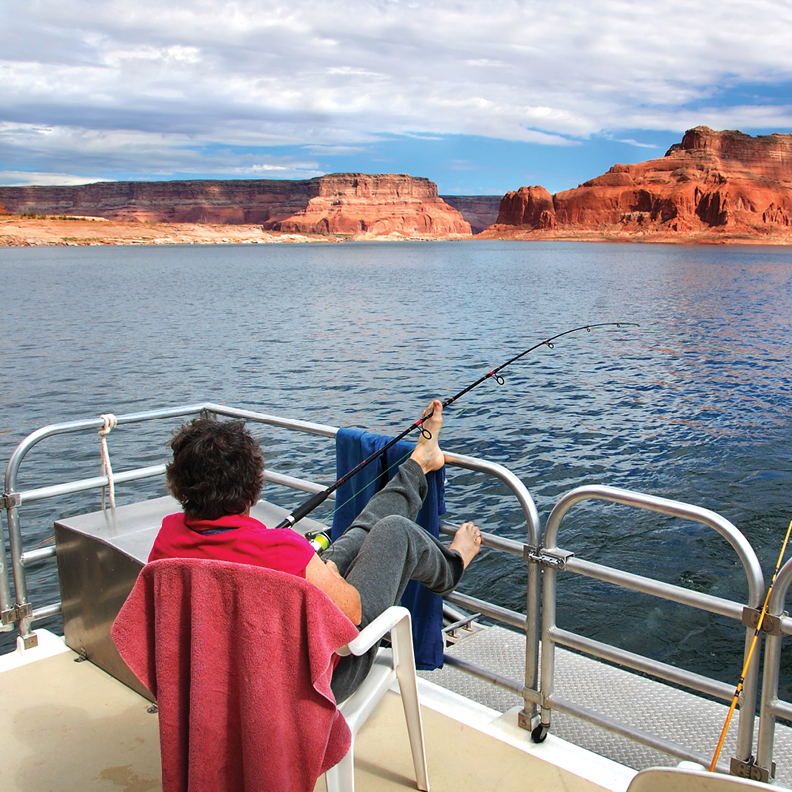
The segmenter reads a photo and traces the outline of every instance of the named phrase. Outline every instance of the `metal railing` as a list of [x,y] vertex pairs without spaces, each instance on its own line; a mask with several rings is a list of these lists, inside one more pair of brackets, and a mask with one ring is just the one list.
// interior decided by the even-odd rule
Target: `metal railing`
[[[678,758],[709,764],[709,759],[665,739],[644,732],[609,718],[597,714],[554,695],[554,662],[555,646],[560,645],[667,681],[730,702],[735,688],[728,685],[561,629],[556,624],[556,598],[557,576],[560,570],[589,577],[730,618],[742,623],[745,605],[580,559],[558,547],[557,538],[564,518],[574,506],[584,501],[597,500],[610,502],[681,518],[702,524],[716,531],[730,543],[743,565],[748,586],[748,607],[754,609],[761,604],[764,587],[762,571],[755,553],[746,539],[729,521],[712,511],[680,502],[606,486],[584,486],[565,494],[554,507],[546,524],[542,554],[552,561],[543,569],[541,683],[538,701],[541,707],[541,730],[549,730],[551,709],[576,716]],[[747,763],[751,758],[759,666],[758,662],[751,664],[745,680],[740,711],[737,744],[737,761]],[[745,652],[748,652],[754,629],[746,626]]]
[[763,628],[766,638],[759,727],[757,746],[757,766],[770,777],[775,776],[773,760],[773,753],[776,719],[781,717],[792,722],[792,703],[780,701],[778,697],[779,680],[781,661],[782,634],[792,635],[792,621],[784,610],[785,599],[792,582],[792,558],[782,568],[778,575],[768,602],[767,615]]
[[[55,547],[23,550],[20,507],[27,503],[109,486],[108,477],[100,476],[23,491],[17,489],[17,479],[21,464],[31,449],[46,439],[57,435],[98,431],[104,424],[101,418],[45,426],[21,441],[10,457],[5,473],[4,494],[16,602],[13,606],[5,563],[0,566],[0,603],[4,630],[11,630],[15,621],[26,647],[34,646],[37,639],[31,628],[32,622],[60,613],[60,603],[48,604],[34,609],[29,601],[25,569],[29,565],[55,556]],[[329,438],[336,437],[337,427],[275,416],[211,403],[205,403],[117,416],[116,426],[156,420],[207,414],[239,419]],[[526,521],[528,545],[537,547],[540,539],[539,515],[530,494],[521,481],[503,466],[470,457],[446,453],[447,464],[494,477],[505,484],[518,501]],[[526,685],[535,689],[538,679],[539,569],[530,569],[527,602],[528,619],[518,614],[521,626],[526,632]],[[273,483],[309,493],[323,492],[325,485],[265,470],[265,479]],[[122,484],[164,475],[165,465],[154,466],[114,473],[114,484]],[[487,534],[483,544],[501,548],[512,544],[519,548],[518,555],[522,555],[524,545]],[[498,619],[500,612],[512,613],[475,599],[481,612]],[[487,670],[471,666],[468,671],[486,678]],[[465,604],[474,600],[458,595]],[[514,624],[514,618],[509,614],[506,622]]]
[[[555,625],[557,573],[564,570],[740,621],[745,619],[746,605],[583,560],[557,546],[558,534],[565,516],[575,505],[588,500],[607,501],[695,521],[719,532],[734,548],[745,570],[748,589],[747,610],[759,607],[765,586],[758,560],[748,541],[732,524],[713,511],[666,499],[604,486],[581,487],[563,496],[551,512],[542,538],[539,516],[531,495],[521,481],[502,465],[445,451],[447,464],[493,477],[505,484],[520,506],[527,527],[525,544],[484,532],[482,545],[521,558],[526,564],[526,615],[456,591],[446,598],[449,602],[526,633],[525,678],[521,681],[446,653],[445,662],[467,673],[521,696],[525,704],[518,720],[539,741],[551,726],[551,710],[579,717],[611,731],[679,758],[708,762],[709,758],[556,696],[553,689],[556,644],[727,701],[731,699],[734,687],[564,630]],[[29,646],[35,643],[31,623],[60,612],[59,602],[33,608],[28,598],[25,567],[55,555],[54,547],[23,550],[19,508],[26,503],[107,486],[108,479],[101,476],[19,492],[16,477],[23,459],[40,441],[60,434],[98,431],[103,425],[101,418],[47,426],[32,433],[19,444],[9,460],[5,476],[4,499],[9,534],[15,601],[11,597],[5,557],[0,557],[0,605],[4,632],[18,623],[20,635]],[[784,566],[775,585],[768,613],[776,618],[777,633],[770,632],[767,642],[757,756],[757,764],[771,769],[775,718],[792,719],[792,705],[777,700],[782,633],[792,634],[792,620],[783,615],[784,598],[792,582],[792,560]],[[338,428],[209,403],[204,403],[117,417],[117,425],[204,414],[235,418],[334,439]],[[738,735],[737,761],[748,762],[753,738],[759,667],[758,660],[749,669],[741,700]],[[268,470],[264,475],[269,482],[309,493],[322,492],[327,486]],[[164,464],[115,473],[114,482],[120,484],[164,475]],[[452,536],[456,527],[443,524],[440,531]],[[746,651],[754,628],[746,627]]]

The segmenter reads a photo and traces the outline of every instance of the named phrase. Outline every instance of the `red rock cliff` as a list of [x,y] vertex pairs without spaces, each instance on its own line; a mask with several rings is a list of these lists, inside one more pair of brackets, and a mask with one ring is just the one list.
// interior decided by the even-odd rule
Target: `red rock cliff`
[[402,175],[335,174],[302,181],[257,180],[142,182],[106,182],[70,187],[0,187],[0,200],[10,212],[104,217],[113,220],[231,224],[260,224],[266,228],[319,233],[344,233],[373,236],[387,235],[444,237],[470,234],[470,226],[457,211],[438,198],[436,185],[428,180]]
[[438,197],[436,185],[427,179],[403,175],[334,174],[320,178],[319,194],[310,200],[304,210],[274,225],[275,230],[301,232],[351,234],[357,236],[445,237],[471,235],[470,226],[458,211]]
[[714,240],[719,238],[785,240],[792,237],[792,135],[782,134],[754,137],[735,131],[716,132],[705,126],[687,131],[682,142],[671,147],[664,157],[633,165],[615,165],[606,173],[574,189],[561,192],[551,197],[542,187],[523,188],[502,198],[497,224],[486,231],[486,236],[514,236],[515,232],[536,235],[592,238],[594,234],[608,238],[676,238]]

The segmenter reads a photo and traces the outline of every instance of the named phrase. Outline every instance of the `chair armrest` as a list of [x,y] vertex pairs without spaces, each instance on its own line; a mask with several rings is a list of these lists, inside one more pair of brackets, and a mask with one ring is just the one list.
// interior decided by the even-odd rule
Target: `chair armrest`
[[335,651],[337,655],[344,656],[351,654],[358,656],[364,654],[401,621],[406,618],[410,623],[410,612],[402,606],[391,606],[376,618],[359,633],[357,637],[344,646]]

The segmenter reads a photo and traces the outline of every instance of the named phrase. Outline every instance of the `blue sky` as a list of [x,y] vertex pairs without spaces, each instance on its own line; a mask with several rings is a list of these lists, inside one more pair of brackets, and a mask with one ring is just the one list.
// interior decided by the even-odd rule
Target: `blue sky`
[[489,5],[467,0],[341,0],[270,2],[67,0],[4,0],[0,5],[0,184],[72,184],[103,180],[150,180],[204,178],[308,178],[330,172],[407,173],[435,180],[441,194],[495,194],[537,183],[554,192],[576,186],[615,165],[659,157],[691,127],[701,125],[756,134],[792,131],[792,6],[788,0],[743,0],[634,2],[630,0],[508,0]]

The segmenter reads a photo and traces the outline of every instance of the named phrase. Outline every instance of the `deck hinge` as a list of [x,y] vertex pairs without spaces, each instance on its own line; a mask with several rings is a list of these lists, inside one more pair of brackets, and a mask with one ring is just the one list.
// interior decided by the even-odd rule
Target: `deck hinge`
[[[779,617],[765,613],[762,623],[762,631],[768,634],[777,636],[781,634],[781,621]],[[759,622],[761,611],[754,608],[744,607],[742,613],[742,625],[748,628],[756,629]]]
[[749,756],[748,760],[739,760],[732,757],[730,763],[730,775],[769,784],[771,778],[775,777],[776,763],[772,761],[770,770],[757,765],[753,756]]
[[19,493],[4,493],[2,497],[3,504],[3,508],[10,509],[8,508],[18,507],[21,503],[21,497]]
[[534,563],[553,568],[561,571],[565,570],[568,559],[574,556],[573,552],[557,549],[552,550],[538,549],[525,545],[523,553],[524,560],[530,563]]
[[27,603],[21,605],[17,604],[13,608],[0,612],[0,617],[3,625],[11,624],[23,618],[30,617],[32,614],[32,603]]

